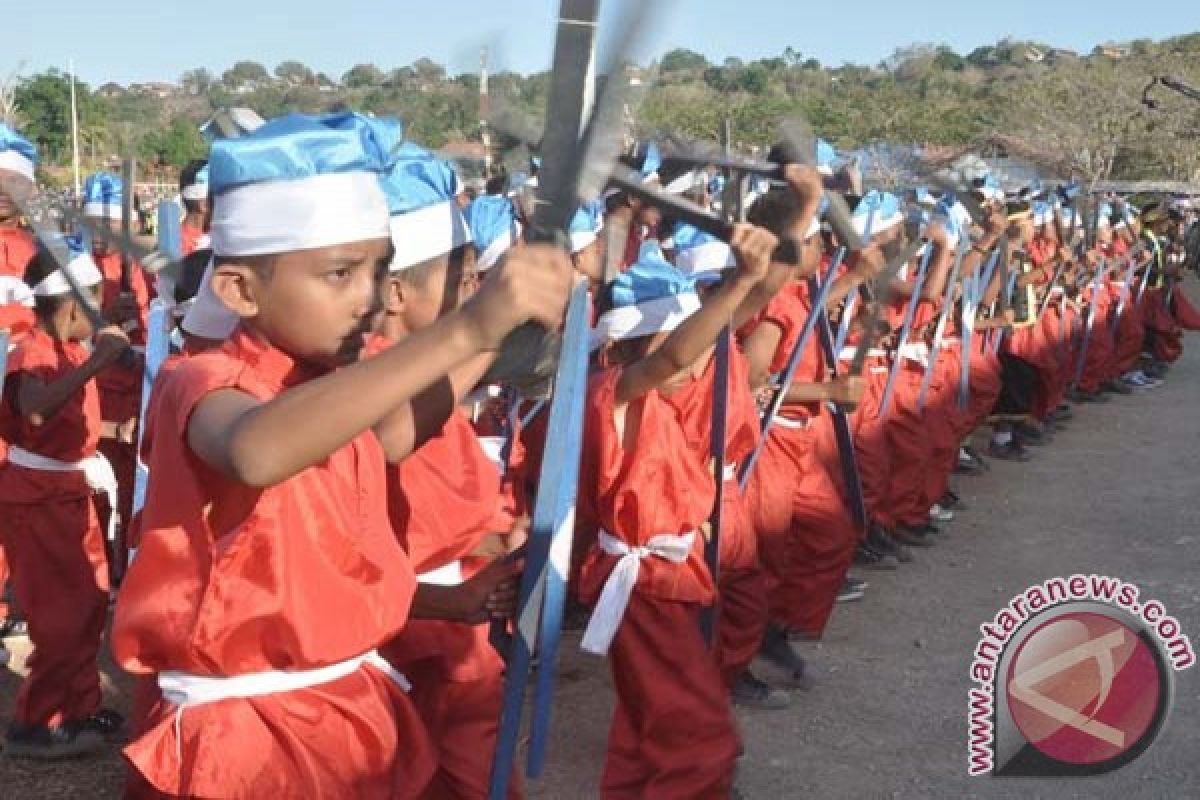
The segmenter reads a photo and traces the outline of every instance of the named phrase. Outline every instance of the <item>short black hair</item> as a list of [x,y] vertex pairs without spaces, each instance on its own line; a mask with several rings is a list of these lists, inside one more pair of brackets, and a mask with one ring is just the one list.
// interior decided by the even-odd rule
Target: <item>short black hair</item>
[[181,171],[180,176],[179,187],[181,191],[187,187],[195,183],[197,174],[209,163],[206,159],[194,159],[187,164]]
[[193,298],[198,292],[207,266],[212,257],[212,249],[200,249],[183,258],[181,274],[174,290],[175,303],[183,303]]

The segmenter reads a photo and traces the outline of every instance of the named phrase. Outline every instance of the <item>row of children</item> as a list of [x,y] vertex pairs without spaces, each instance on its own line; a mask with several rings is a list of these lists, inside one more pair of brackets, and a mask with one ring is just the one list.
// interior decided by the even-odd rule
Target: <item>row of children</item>
[[[4,324],[13,338],[4,387],[0,534],[34,647],[5,749],[44,758],[93,751],[127,727],[102,701],[96,663],[109,605],[109,567],[135,553],[117,595],[110,642],[116,663],[136,677],[128,757],[131,797],[483,797],[502,703],[503,661],[488,643],[488,622],[510,616],[547,425],[534,399],[479,386],[509,332],[530,321],[555,329],[574,280],[590,283],[594,324],[572,581],[579,603],[594,607],[581,644],[608,657],[618,698],[603,776],[604,797],[729,797],[740,745],[730,701],[772,709],[812,682],[793,643],[822,637],[837,601],[862,595],[850,566],[887,570],[933,542],[957,505],[949,475],[983,463],[962,445],[980,424],[993,425],[992,456],[1021,460],[1070,415],[1064,401],[1157,385],[1141,368],[1144,345],[1151,348],[1150,374],[1178,356],[1179,330],[1196,322],[1166,259],[1167,208],[1106,207],[1092,218],[1034,195],[1014,200],[983,180],[969,198],[918,192],[910,208],[886,192],[850,198],[859,249],[821,225],[827,187],[839,185],[837,153],[821,142],[816,165],[785,164],[779,182],[761,187],[726,242],[668,218],[642,194],[614,192],[574,214],[567,248],[522,244],[523,204],[501,190],[466,203],[452,167],[403,138],[398,122],[350,114],[280,117],[244,138],[220,141],[185,174],[185,262],[154,280],[102,235],[61,263],[18,224],[37,156],[15,131],[0,131],[0,224],[9,297]],[[140,362],[150,295],[180,302],[177,352],[160,368],[139,431]],[[705,209],[721,202],[708,170],[658,156],[651,146],[626,159],[653,186]],[[120,217],[119,181],[105,175],[89,182],[89,216]],[[137,440],[149,475],[144,504],[133,513],[132,474]],[[770,686],[749,672],[756,655],[785,668],[787,686]],[[90,287],[109,324],[97,330],[71,283]],[[724,463],[713,463],[714,404],[725,413]],[[606,227],[628,229],[625,252],[605,258]],[[123,547],[105,547],[105,517],[125,522]],[[705,544],[720,535],[716,574]]]

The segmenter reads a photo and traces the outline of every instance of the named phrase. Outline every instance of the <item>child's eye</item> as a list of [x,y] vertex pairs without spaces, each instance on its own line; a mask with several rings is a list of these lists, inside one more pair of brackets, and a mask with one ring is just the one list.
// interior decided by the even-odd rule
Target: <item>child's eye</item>
[[333,282],[342,282],[346,280],[351,276],[352,272],[351,268],[338,268],[327,273],[326,275],[327,279]]

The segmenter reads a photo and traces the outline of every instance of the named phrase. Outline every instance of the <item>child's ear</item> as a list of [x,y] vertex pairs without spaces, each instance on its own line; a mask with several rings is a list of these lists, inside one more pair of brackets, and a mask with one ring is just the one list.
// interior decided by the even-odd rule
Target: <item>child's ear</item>
[[408,289],[405,283],[390,275],[385,282],[383,296],[385,313],[389,315],[399,315],[404,312]]
[[215,267],[211,280],[212,291],[220,301],[241,318],[251,318],[257,315],[265,286],[265,282],[259,272],[251,266],[234,263],[225,263]]

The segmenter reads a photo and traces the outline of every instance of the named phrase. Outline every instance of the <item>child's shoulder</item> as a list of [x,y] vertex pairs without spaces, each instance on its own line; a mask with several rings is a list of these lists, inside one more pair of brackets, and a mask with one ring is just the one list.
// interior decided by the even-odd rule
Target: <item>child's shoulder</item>
[[78,366],[87,356],[87,350],[77,342],[63,342],[56,340],[44,331],[36,328],[17,340],[8,356],[7,371],[11,373],[61,369]]

